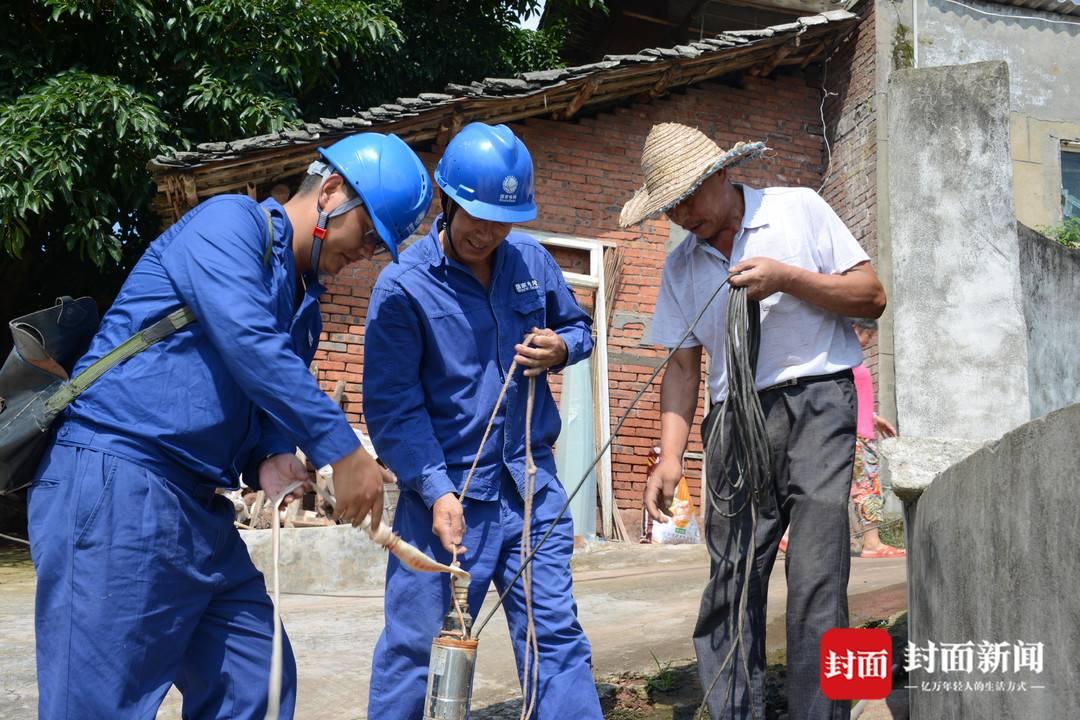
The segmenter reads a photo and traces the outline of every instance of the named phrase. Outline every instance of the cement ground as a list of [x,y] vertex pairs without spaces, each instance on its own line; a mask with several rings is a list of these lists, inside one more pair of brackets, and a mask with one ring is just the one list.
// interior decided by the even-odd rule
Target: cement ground
[[[595,672],[600,677],[629,673],[653,673],[656,669],[654,658],[680,665],[694,657],[690,637],[709,564],[704,546],[655,546],[600,544],[574,556],[575,590],[582,622],[593,644]],[[382,597],[379,591],[331,596],[288,595],[283,598],[283,617],[299,662],[300,680],[297,720],[352,720],[369,717],[366,708],[371,651],[382,625]],[[33,626],[33,570],[24,556],[0,554],[0,719],[31,720],[36,717]],[[905,560],[853,560],[849,592],[853,625],[872,618],[884,618],[906,608]],[[518,696],[513,657],[501,614],[482,635],[473,708],[497,708]],[[784,647],[783,619],[786,588],[779,565],[770,583],[769,650]],[[174,689],[167,698],[158,717],[163,720],[180,718],[180,698]]]

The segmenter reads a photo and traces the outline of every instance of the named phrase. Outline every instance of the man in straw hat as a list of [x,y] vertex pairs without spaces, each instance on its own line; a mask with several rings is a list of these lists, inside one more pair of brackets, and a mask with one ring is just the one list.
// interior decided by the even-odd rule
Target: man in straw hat
[[[735,615],[745,570],[739,560],[749,552],[749,513],[726,518],[726,508],[707,506],[706,531],[714,556],[694,635],[701,674],[712,717],[764,717],[766,588],[782,534],[790,526],[791,550],[787,557],[787,684],[789,715],[793,718],[847,718],[849,703],[828,701],[819,686],[819,640],[826,629],[848,626],[846,588],[849,572],[847,502],[852,474],[857,402],[850,369],[862,362],[861,348],[846,317],[879,317],[885,308],[885,294],[867,256],[835,213],[817,193],[807,188],[755,188],[731,182],[729,167],[767,151],[763,143],[740,143],[726,152],[697,129],[665,122],[652,128],[640,159],[646,183],[623,209],[620,224],[629,227],[661,212],[691,233],[667,258],[652,327],[652,341],[674,348],[718,286],[732,273],[731,285],[746,288],[749,299],[760,302],[761,331],[756,384],[765,415],[772,461],[770,496],[759,509],[742,642],[732,662],[724,665],[737,627]],[[662,522],[682,471],[681,462],[697,406],[702,347],[712,359],[709,383],[713,407],[704,425],[710,428],[727,393],[724,345],[727,293],[722,291],[672,358],[661,384],[661,461],[647,483],[644,500],[651,517]],[[722,457],[709,458],[707,483],[715,489],[721,481]]]

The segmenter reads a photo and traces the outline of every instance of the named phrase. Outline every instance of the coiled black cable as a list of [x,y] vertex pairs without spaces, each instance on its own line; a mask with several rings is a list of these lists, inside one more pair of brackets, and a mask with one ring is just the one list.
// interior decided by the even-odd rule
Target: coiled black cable
[[[734,559],[736,563],[742,560],[744,570],[738,603],[734,604],[732,623],[735,629],[731,646],[713,680],[706,689],[695,718],[702,718],[710,695],[738,650],[748,689],[751,684],[748,660],[751,649],[742,647],[749,588],[756,559],[756,541],[758,510],[771,494],[771,460],[764,414],[755,383],[756,366],[760,342],[760,318],[758,302],[749,300],[745,288],[731,287],[727,311],[725,354],[727,377],[727,395],[717,412],[705,442],[705,455],[708,463],[717,463],[715,469],[710,465],[708,472],[717,482],[703,482],[708,489],[712,512],[734,522],[737,533],[745,526],[736,519],[744,513],[750,512],[750,539],[736,536],[735,548],[748,547],[746,557]],[[706,527],[706,543],[714,566],[733,559],[725,557],[723,549],[714,547],[711,535]],[[724,709],[731,698],[735,677],[733,671],[726,690]],[[756,719],[756,711],[751,703],[751,714]]]

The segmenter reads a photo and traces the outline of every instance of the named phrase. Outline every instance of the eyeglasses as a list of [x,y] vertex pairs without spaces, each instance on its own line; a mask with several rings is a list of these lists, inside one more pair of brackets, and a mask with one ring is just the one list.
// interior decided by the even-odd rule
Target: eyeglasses
[[386,245],[382,241],[375,229],[373,229],[364,234],[363,240],[365,243],[373,247],[372,258],[388,253],[389,251]]

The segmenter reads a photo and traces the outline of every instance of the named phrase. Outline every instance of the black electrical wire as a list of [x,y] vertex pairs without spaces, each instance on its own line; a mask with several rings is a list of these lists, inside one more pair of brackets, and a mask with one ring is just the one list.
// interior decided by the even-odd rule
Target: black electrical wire
[[[728,393],[705,441],[705,458],[721,458],[717,484],[706,482],[713,511],[731,520],[745,512],[750,511],[750,535],[739,602],[735,608],[736,639],[707,690],[695,717],[701,717],[711,692],[742,644],[752,567],[756,560],[756,533],[759,507],[768,496],[771,485],[771,461],[764,415],[756,388],[755,374],[760,342],[760,324],[759,303],[748,300],[745,288],[731,287],[727,313],[725,356],[728,385]],[[620,418],[608,439],[575,486],[549,528],[533,548],[491,609],[476,625],[472,637],[477,638],[567,511],[572,501],[621,430],[628,417],[660,372],[695,329],[707,309],[731,279],[729,275],[707,300],[684,334],[641,387]],[[714,563],[725,560],[719,548],[713,547],[706,528],[706,544]],[[748,688],[751,684],[748,662],[749,652],[740,653]],[[726,694],[725,709],[730,698],[735,676],[733,672]],[[744,541],[740,536],[735,545],[740,548]],[[727,433],[729,418],[733,427]],[[721,509],[734,502],[734,508]],[[756,718],[756,712],[751,705],[752,716]]]
[[[482,619],[475,625],[472,637],[477,637],[504,601],[509,592],[551,534],[568,509],[573,499],[582,487],[595,467],[603,457],[619,433],[630,414],[661,371],[689,337],[708,308],[724,287],[728,285],[731,276],[728,276],[717,288],[703,306],[680,340],[673,347],[645,382],[628,406],[613,429],[609,437],[568,496],[564,504],[548,529],[526,557],[518,571],[505,588],[494,605]],[[738,289],[732,288],[733,293]]]
[[[771,461],[764,414],[756,388],[755,377],[760,338],[759,303],[747,299],[745,288],[732,288],[727,311],[725,358],[728,384],[726,397],[718,410],[705,443],[705,456],[715,483],[706,479],[712,511],[731,521],[736,529],[735,548],[748,547],[745,557],[741,558],[744,570],[738,603],[733,605],[732,625],[735,629],[730,649],[704,695],[695,717],[702,717],[713,690],[738,650],[748,689],[752,685],[748,661],[750,653],[743,643],[748,593],[756,560],[756,538],[759,507],[770,497],[771,479]],[[714,565],[729,561],[722,548],[714,547],[711,536],[706,528],[706,544]],[[738,518],[745,512],[750,512],[750,535],[748,543],[739,531],[744,527]],[[735,679],[733,671],[725,693],[724,709],[731,698]],[[751,703],[751,715],[756,718],[756,711]]]

